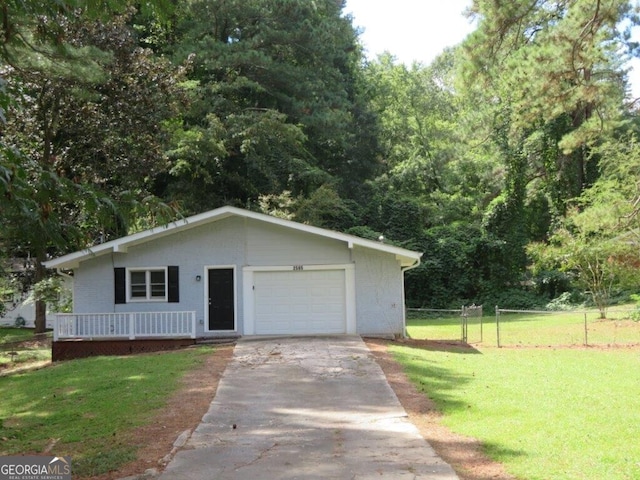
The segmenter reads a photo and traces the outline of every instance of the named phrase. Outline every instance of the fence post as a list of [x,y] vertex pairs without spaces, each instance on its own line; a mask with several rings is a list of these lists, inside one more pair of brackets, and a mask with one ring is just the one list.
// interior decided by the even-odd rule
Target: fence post
[[465,314],[464,318],[465,334],[464,342],[465,344],[468,343],[468,310],[465,306],[464,309]]
[[467,312],[465,307],[464,304],[461,308],[461,326],[462,332],[461,337],[462,343],[467,343]]
[[584,315],[584,345],[587,346],[588,346],[588,330],[587,317],[587,313],[585,310]]
[[500,315],[499,308],[496,304],[495,308],[496,316],[496,322],[497,342],[497,347],[500,348],[500,334],[499,317]]

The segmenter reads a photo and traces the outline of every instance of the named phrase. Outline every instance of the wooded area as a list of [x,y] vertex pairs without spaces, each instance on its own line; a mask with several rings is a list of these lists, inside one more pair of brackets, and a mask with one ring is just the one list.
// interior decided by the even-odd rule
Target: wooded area
[[[422,266],[405,274],[408,305],[441,308],[473,303],[517,308],[592,301],[604,312],[613,295],[625,300],[639,291],[640,144],[637,101],[631,96],[626,63],[640,52],[630,32],[640,21],[635,3],[619,0],[475,0],[469,14],[479,26],[461,45],[445,51],[430,65],[403,66],[388,55],[366,61],[352,19],[344,13],[344,0],[159,0],[144,2],[83,0],[5,0],[1,2],[0,258],[6,265],[0,277],[0,295],[39,283],[39,328],[43,328],[44,301],[55,297],[55,286],[40,264],[49,256],[61,255],[177,218],[225,205],[234,205],[373,239],[383,235],[387,242],[424,252]],[[8,267],[10,258],[32,258],[34,269],[17,275]]]

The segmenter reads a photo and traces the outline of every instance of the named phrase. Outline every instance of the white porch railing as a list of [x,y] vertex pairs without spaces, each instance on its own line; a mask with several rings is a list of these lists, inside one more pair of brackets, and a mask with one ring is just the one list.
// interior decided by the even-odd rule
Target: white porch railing
[[117,313],[64,313],[55,315],[54,330],[54,341],[69,339],[128,339],[133,340],[137,338],[196,338],[196,324],[195,311],[176,311],[174,312],[139,312]]

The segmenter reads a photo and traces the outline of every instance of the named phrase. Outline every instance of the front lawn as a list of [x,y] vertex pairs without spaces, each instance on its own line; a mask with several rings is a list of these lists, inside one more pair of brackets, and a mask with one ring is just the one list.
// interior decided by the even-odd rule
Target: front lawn
[[453,431],[479,439],[490,457],[504,464],[507,471],[521,479],[627,480],[640,478],[640,349],[500,349],[490,348],[479,350],[463,348],[446,351],[397,345],[390,347],[394,357],[403,364],[408,375],[421,391],[433,399],[444,415],[443,422]]
[[35,454],[47,451],[58,456],[67,455],[72,456],[74,476],[93,476],[115,469],[136,457],[135,446],[127,443],[126,434],[136,427],[148,423],[176,389],[182,376],[191,368],[204,361],[205,355],[211,351],[208,347],[164,353],[121,357],[100,357],[62,362],[45,369],[0,378],[0,455]]
[[26,366],[41,366],[46,364],[51,361],[51,345],[52,333],[49,332],[35,336],[32,329],[12,327],[0,327],[0,373],[6,373],[17,368],[22,368]]
[[33,339],[34,336],[33,329],[14,327],[0,326],[0,345],[5,344],[17,342],[27,341]]

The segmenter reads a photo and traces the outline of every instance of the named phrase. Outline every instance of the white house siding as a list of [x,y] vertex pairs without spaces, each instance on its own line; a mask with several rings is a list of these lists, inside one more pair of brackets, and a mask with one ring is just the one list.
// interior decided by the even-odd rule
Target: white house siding
[[[111,253],[84,261],[75,272],[74,313],[106,312],[159,311],[177,311],[196,310],[197,336],[216,335],[205,331],[206,320],[205,305],[206,267],[235,265],[237,334],[244,334],[243,266],[276,267],[303,265],[344,265],[352,262],[351,250],[345,242],[241,217],[232,217],[211,223],[177,232],[129,248],[127,253]],[[114,268],[163,267],[176,264],[179,268],[179,283],[180,299],[179,303],[155,302],[134,302],[123,304],[114,304]],[[364,328],[363,332],[378,333],[383,330],[384,321],[372,328]],[[363,255],[366,266],[371,260]],[[201,275],[201,281],[196,281],[196,275]],[[374,263],[379,262],[373,255]]]
[[289,229],[252,220],[247,220],[247,248],[248,252],[247,265],[258,266],[277,266],[310,265],[343,264],[351,262],[349,250],[345,242],[324,238],[308,233]]
[[114,278],[113,269],[114,267],[112,255],[107,255],[96,257],[81,263],[81,268],[74,270],[73,305],[73,312],[78,313],[105,313],[114,312]]
[[403,314],[404,304],[402,287],[403,275],[399,263],[393,255],[359,247],[354,247],[354,256],[356,267],[355,277],[356,289],[356,323],[358,333],[376,335],[403,334]]
[[[123,311],[131,311],[132,305],[141,311],[166,310],[196,310],[196,320],[197,336],[206,336],[206,314],[205,309],[206,267],[242,265],[245,260],[243,221],[239,218],[228,218],[213,223],[179,232],[145,244],[129,249],[129,253],[123,257],[117,267],[149,267],[175,265],[179,266],[179,281],[180,303],[157,303],[149,302],[121,304],[116,306]],[[238,332],[242,333],[241,319],[242,315],[242,291],[236,288],[237,296],[235,308]],[[241,272],[236,269],[236,286],[241,280]],[[197,281],[195,276],[200,276],[201,280]]]
[[[174,311],[196,311],[197,336],[206,335],[204,322],[205,316],[204,305],[206,278],[205,266],[244,264],[243,221],[238,218],[229,218],[210,224],[178,232],[129,248],[127,253],[113,253],[82,262],[79,269],[75,270],[74,313],[105,312]],[[179,266],[179,283],[180,301],[176,303],[158,302],[131,302],[124,304],[114,304],[114,268],[165,267],[171,265]],[[241,318],[242,312],[241,291],[238,290],[239,299],[236,304],[236,318]],[[236,269],[236,282],[242,281],[238,277],[242,272]],[[195,280],[197,275],[201,277],[200,281]]]

